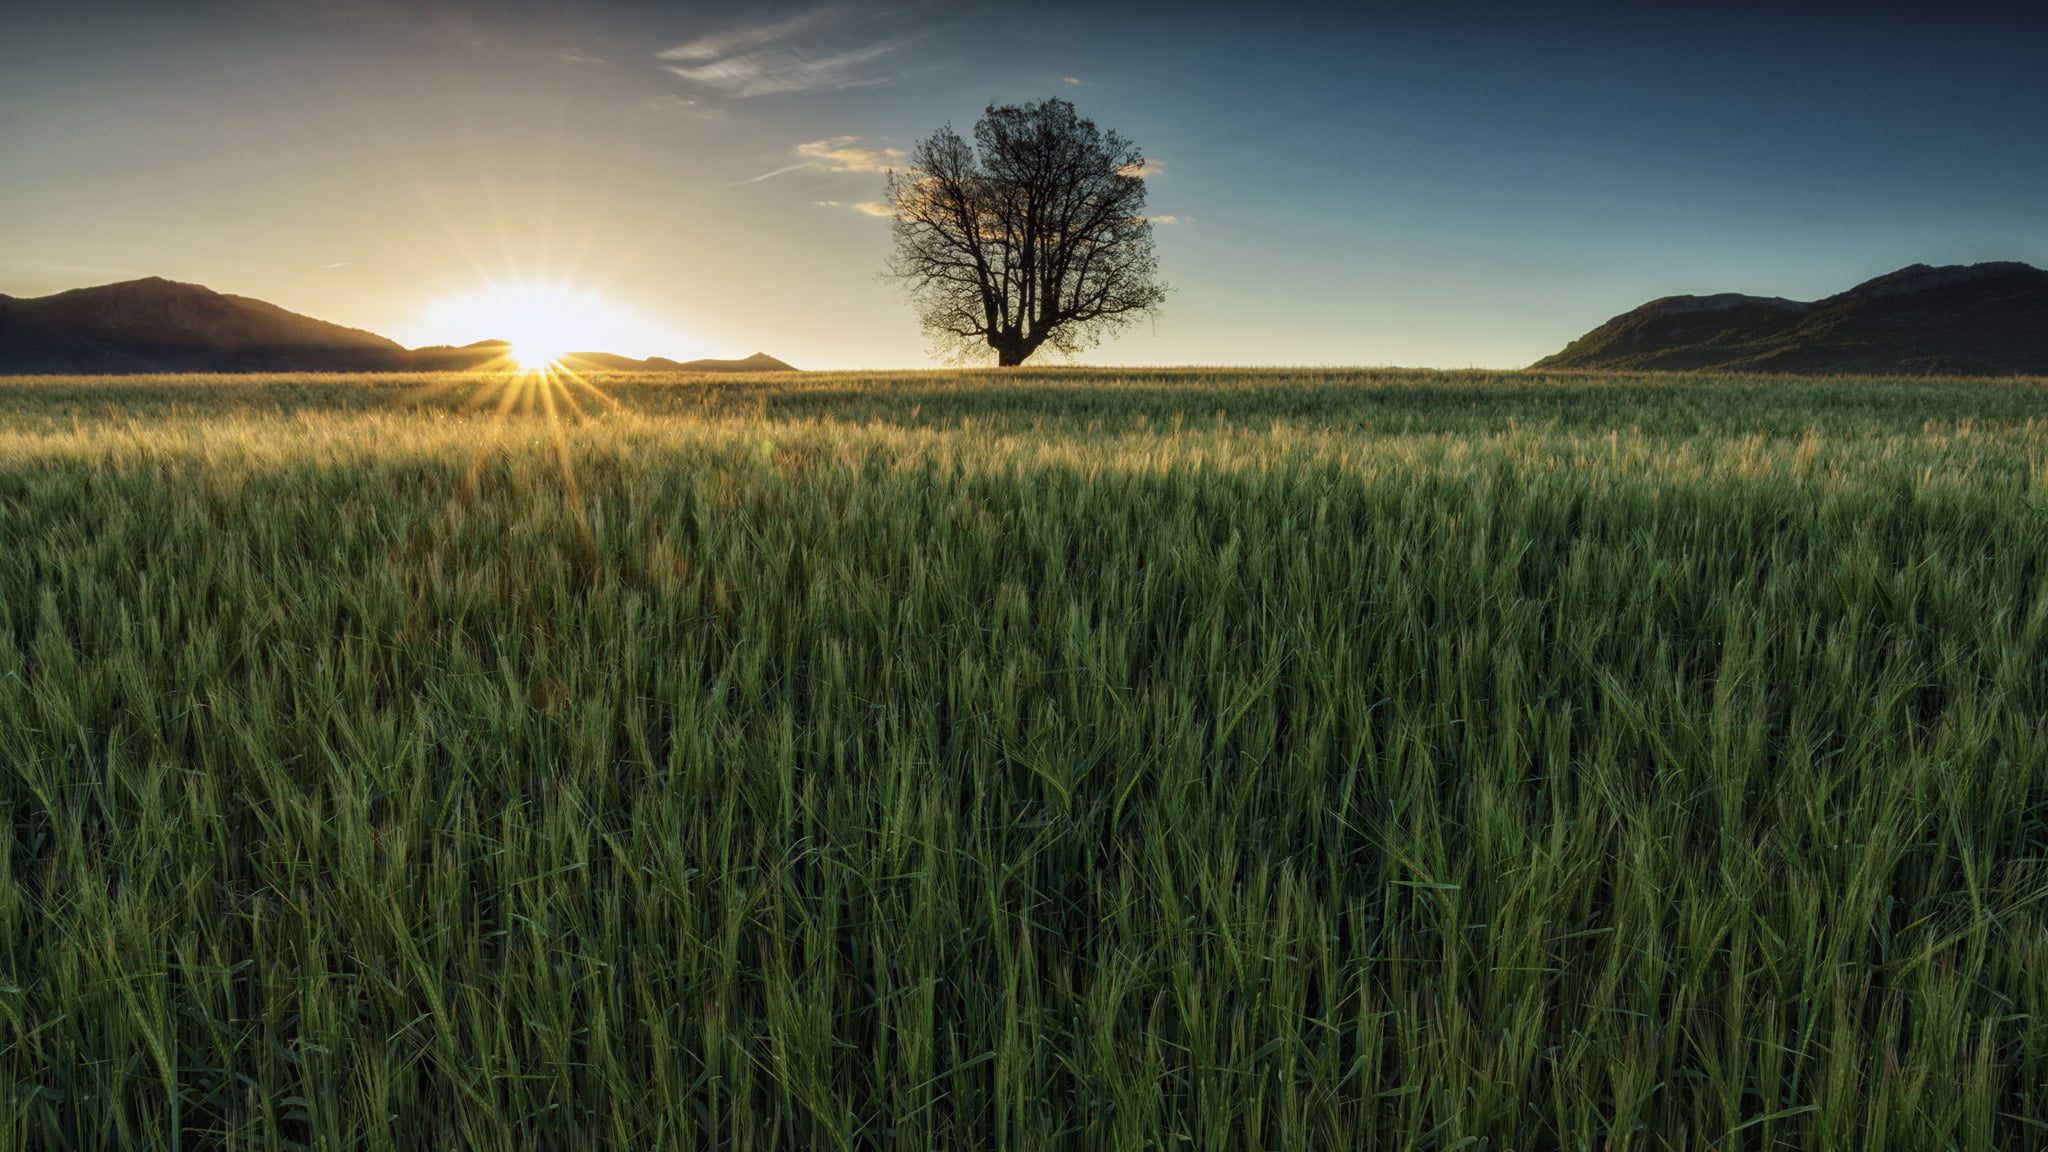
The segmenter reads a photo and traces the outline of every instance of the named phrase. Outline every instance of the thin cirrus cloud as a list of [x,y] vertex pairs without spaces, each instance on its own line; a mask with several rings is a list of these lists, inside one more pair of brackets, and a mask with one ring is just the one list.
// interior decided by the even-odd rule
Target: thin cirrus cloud
[[894,211],[887,203],[879,201],[867,201],[854,203],[838,200],[817,200],[812,203],[818,207],[835,208],[846,208],[866,215],[885,218],[893,217]]
[[806,166],[832,172],[878,172],[887,169],[907,154],[904,150],[893,148],[870,148],[862,146],[860,137],[842,136],[797,145],[797,153],[806,159]]
[[907,154],[904,150],[886,147],[874,148],[864,146],[860,136],[841,136],[800,144],[796,148],[798,161],[738,182],[742,184],[755,183],[792,172],[807,170],[838,173],[857,173],[880,172],[887,170]]
[[779,20],[739,26],[676,46],[658,54],[670,72],[686,80],[736,98],[785,93],[838,90],[889,82],[901,72],[892,58],[924,34],[916,33],[875,34],[901,11],[869,4],[836,4],[813,9]]

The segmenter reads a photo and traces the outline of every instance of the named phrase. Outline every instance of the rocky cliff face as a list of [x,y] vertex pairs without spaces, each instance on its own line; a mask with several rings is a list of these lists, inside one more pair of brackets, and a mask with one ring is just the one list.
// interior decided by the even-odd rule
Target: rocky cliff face
[[2048,375],[2048,273],[2019,262],[1999,262],[1960,266],[1912,265],[1813,303],[1734,294],[1666,297],[1615,317],[1531,368],[1541,369],[1701,370],[1816,374],[1927,375]]

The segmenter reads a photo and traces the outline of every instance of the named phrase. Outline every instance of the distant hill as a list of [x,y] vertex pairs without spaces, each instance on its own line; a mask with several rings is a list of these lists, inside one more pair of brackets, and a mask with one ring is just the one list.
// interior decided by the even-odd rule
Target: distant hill
[[509,362],[512,344],[503,340],[485,340],[462,346],[433,345],[414,349],[409,353],[407,366],[413,370],[440,371],[472,371],[489,367],[505,367]]
[[1615,317],[1530,367],[1540,369],[1704,370],[1812,374],[1928,375],[2048,375],[2048,272],[2015,261],[1938,267],[1915,264],[1815,302],[1732,294],[1665,297]]
[[[738,360],[704,359],[681,362],[662,357],[639,359],[603,352],[576,352],[560,357],[561,366],[579,372],[718,372],[797,371],[793,367],[778,359],[760,353]],[[412,350],[412,365],[415,369],[468,371],[503,368],[514,346],[508,341],[487,340],[459,347],[433,346]]]
[[95,373],[290,371],[369,371],[386,369],[408,356],[403,346],[373,333],[316,320],[255,299],[218,293],[204,287],[155,277],[25,299],[0,296],[0,373]]
[[735,372],[798,371],[790,365],[763,353],[757,353],[738,360],[716,359],[699,359],[686,362],[679,362],[659,357],[649,358],[646,362],[652,370],[700,372]]
[[[153,277],[32,298],[0,297],[0,374],[94,374],[325,371],[357,372],[493,370],[507,366],[511,343],[488,339],[464,346],[430,346],[410,350],[377,334],[309,318],[256,299],[219,293],[202,286]],[[744,359],[679,362],[659,357],[640,360],[593,351],[564,358],[579,370],[701,372],[794,371],[787,363],[759,353]]]

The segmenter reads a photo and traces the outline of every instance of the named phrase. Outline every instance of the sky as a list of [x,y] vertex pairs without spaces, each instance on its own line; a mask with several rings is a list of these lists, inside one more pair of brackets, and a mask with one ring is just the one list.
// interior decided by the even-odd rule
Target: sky
[[507,338],[537,313],[580,318],[602,351],[681,358],[768,353],[803,368],[921,368],[943,364],[898,288],[880,277],[890,249],[882,171],[946,123],[966,134],[987,106],[1059,97],[1144,150],[1159,269],[1173,289],[1159,312],[1075,358],[1086,364],[1521,367],[1650,298],[1731,291],[1813,300],[1911,263],[2048,262],[2048,15],[1965,6],[1462,4],[944,3],[888,0],[765,4],[640,0],[192,0],[176,3],[15,0],[0,40],[0,293],[28,297],[148,275],[193,282],[419,345]]

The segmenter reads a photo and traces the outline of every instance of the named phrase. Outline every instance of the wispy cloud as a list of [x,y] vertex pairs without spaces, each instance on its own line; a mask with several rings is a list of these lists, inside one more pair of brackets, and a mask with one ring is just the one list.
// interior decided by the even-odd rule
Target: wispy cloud
[[1062,77],[1063,82],[1072,85],[1079,85],[1083,83],[1081,79],[1071,76]]
[[908,154],[904,150],[893,148],[871,148],[862,146],[862,137],[842,136],[797,145],[797,153],[808,161],[808,166],[831,172],[880,172]]
[[751,184],[789,173],[804,170],[839,173],[863,173],[884,171],[907,154],[903,149],[865,146],[860,136],[841,136],[797,145],[795,151],[799,160],[736,183]]
[[844,208],[866,215],[885,218],[893,217],[894,213],[887,203],[879,201],[870,201],[851,203],[839,200],[817,200],[812,203],[817,206],[836,209]]
[[735,186],[756,183],[778,176],[793,172],[813,168],[811,164],[807,162],[783,166],[756,176],[735,182]]
[[1148,157],[1133,165],[1127,165],[1119,169],[1119,174],[1144,178],[1159,176],[1164,172],[1165,168],[1164,162],[1155,158]]
[[825,5],[776,21],[737,26],[720,33],[681,44],[659,54],[663,59],[707,61],[735,55],[807,33],[849,15],[850,5]]
[[739,26],[675,46],[658,54],[669,71],[686,80],[737,97],[843,89],[887,82],[899,74],[893,60],[905,47],[922,38],[925,33],[885,31],[903,10],[870,3],[846,3],[821,6],[778,20]]
[[651,112],[667,115],[689,117],[701,119],[717,119],[725,116],[725,110],[714,106],[705,105],[695,99],[673,94],[666,94],[648,99],[643,104]]

